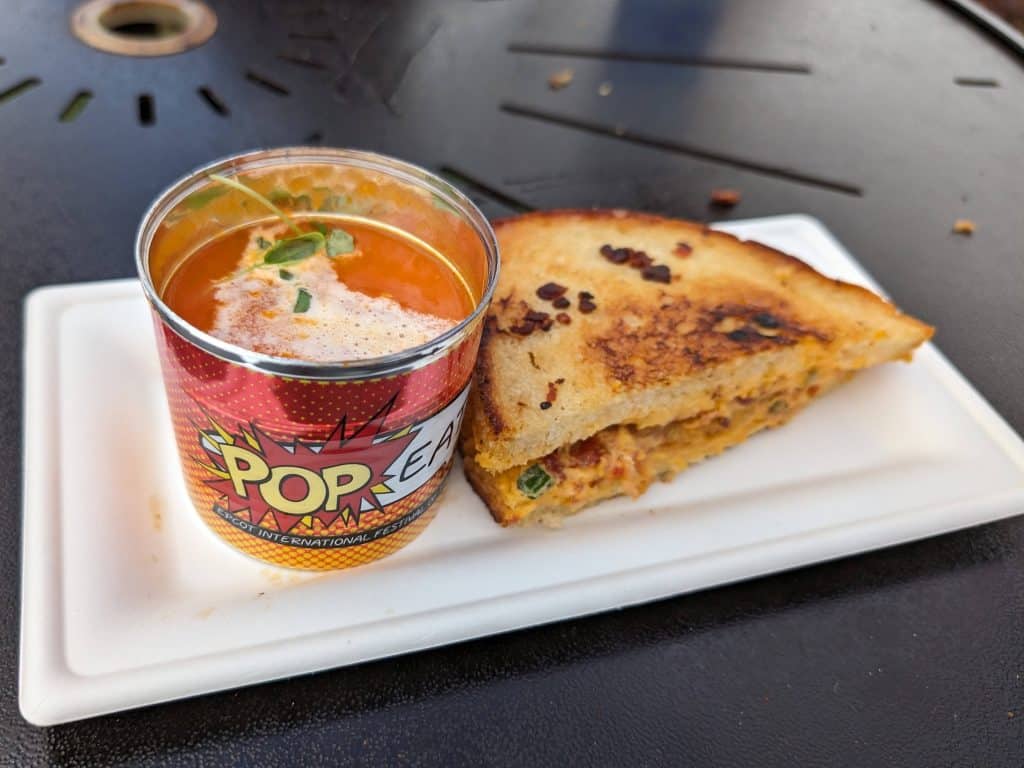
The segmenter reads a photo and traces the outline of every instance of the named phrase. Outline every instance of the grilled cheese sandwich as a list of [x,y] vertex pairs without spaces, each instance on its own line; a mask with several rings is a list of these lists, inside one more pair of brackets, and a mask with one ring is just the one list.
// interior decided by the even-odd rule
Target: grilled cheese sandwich
[[656,479],[667,479],[689,465],[727,449],[760,430],[782,424],[807,403],[861,369],[890,360],[905,359],[933,330],[865,289],[825,277],[791,256],[693,223],[621,211],[562,211],[530,214],[496,224],[504,267],[487,320],[461,443],[467,477],[502,525],[555,521],[602,499],[621,494],[639,495]]

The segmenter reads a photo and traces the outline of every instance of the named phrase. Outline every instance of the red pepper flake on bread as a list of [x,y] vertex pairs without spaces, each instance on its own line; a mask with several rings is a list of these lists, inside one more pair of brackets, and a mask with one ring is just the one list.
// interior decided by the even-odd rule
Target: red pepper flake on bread
[[[669,283],[673,279],[668,267],[664,265],[655,265],[655,260],[644,251],[626,247],[615,247],[607,243],[600,246],[599,253],[612,263],[625,265],[640,270],[643,279],[655,282]],[[581,311],[593,311],[593,307],[583,310],[581,303]]]
[[538,324],[542,324],[544,322],[550,317],[549,313],[530,309],[525,316],[525,320]]
[[547,389],[547,394],[546,401],[553,403],[556,401],[558,392],[558,387],[564,383],[565,379],[561,377],[553,381],[548,382]]
[[649,255],[642,251],[635,251],[631,254],[629,263],[632,268],[641,270],[645,269],[653,264],[653,260]]
[[558,299],[564,295],[568,289],[566,286],[552,282],[548,282],[537,288],[535,293],[540,298],[547,301]]
[[661,264],[648,266],[643,269],[642,274],[643,279],[655,282],[667,283],[671,282],[671,273],[666,265]]
[[622,264],[630,261],[631,249],[625,248],[615,248],[609,244],[603,244],[600,249],[600,253],[610,262],[616,264]]

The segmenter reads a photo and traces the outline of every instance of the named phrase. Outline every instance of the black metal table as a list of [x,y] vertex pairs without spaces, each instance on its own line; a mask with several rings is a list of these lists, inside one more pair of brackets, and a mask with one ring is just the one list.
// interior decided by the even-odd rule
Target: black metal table
[[[7,587],[0,638],[0,762],[15,765],[185,764],[332,765],[346,761],[389,764],[614,765],[1020,765],[1024,760],[1024,521],[1012,520],[864,556],[654,604],[337,671],[46,729],[29,727],[17,712],[20,456],[20,414],[21,298],[37,285],[132,275],[131,239],[144,207],[170,180],[210,158],[257,146],[314,143],[373,148],[443,171],[474,194],[490,215],[557,206],[625,206],[699,219],[724,217],[706,204],[712,187],[738,187],[744,199],[726,218],[806,211],[824,221],[907,310],[936,324],[938,345],[1018,431],[1024,430],[1024,54],[955,5],[923,0],[826,3],[813,0],[632,2],[250,2],[214,2],[221,28],[206,46],[170,59],[131,59],[91,51],[66,30],[71,3],[1,0],[0,33],[0,232],[3,238],[0,358],[6,366],[0,400],[4,548],[0,576]],[[576,72],[570,87],[552,91],[546,77],[567,66]],[[976,221],[973,237],[950,233],[957,217]]]

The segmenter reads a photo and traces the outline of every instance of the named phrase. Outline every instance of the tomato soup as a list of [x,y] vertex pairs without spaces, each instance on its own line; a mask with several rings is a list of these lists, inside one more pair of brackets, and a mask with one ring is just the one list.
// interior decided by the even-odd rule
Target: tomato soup
[[425,343],[449,330],[472,312],[475,302],[466,281],[443,254],[399,229],[364,219],[337,216],[297,219],[290,225],[275,219],[244,226],[205,243],[180,263],[163,288],[163,300],[182,318],[195,327],[225,341],[264,354],[322,362],[363,359],[391,354]]

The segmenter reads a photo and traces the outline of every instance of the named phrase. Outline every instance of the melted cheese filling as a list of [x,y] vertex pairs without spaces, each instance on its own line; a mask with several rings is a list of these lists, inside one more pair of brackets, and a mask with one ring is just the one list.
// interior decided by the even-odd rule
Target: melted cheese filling
[[638,428],[632,425],[615,425],[579,442],[563,447],[536,461],[554,480],[554,484],[535,499],[531,499],[518,488],[517,480],[529,464],[493,474],[472,465],[471,456],[467,463],[477,479],[495,490],[501,502],[500,523],[509,524],[537,521],[557,524],[558,519],[599,500],[622,494],[638,497],[656,480],[667,480],[688,466],[732,447],[758,431],[782,424],[811,399],[848,378],[850,373],[836,372],[828,375],[814,375],[814,385],[788,388],[781,384],[764,393],[747,398],[741,397],[690,418],[655,427]]

